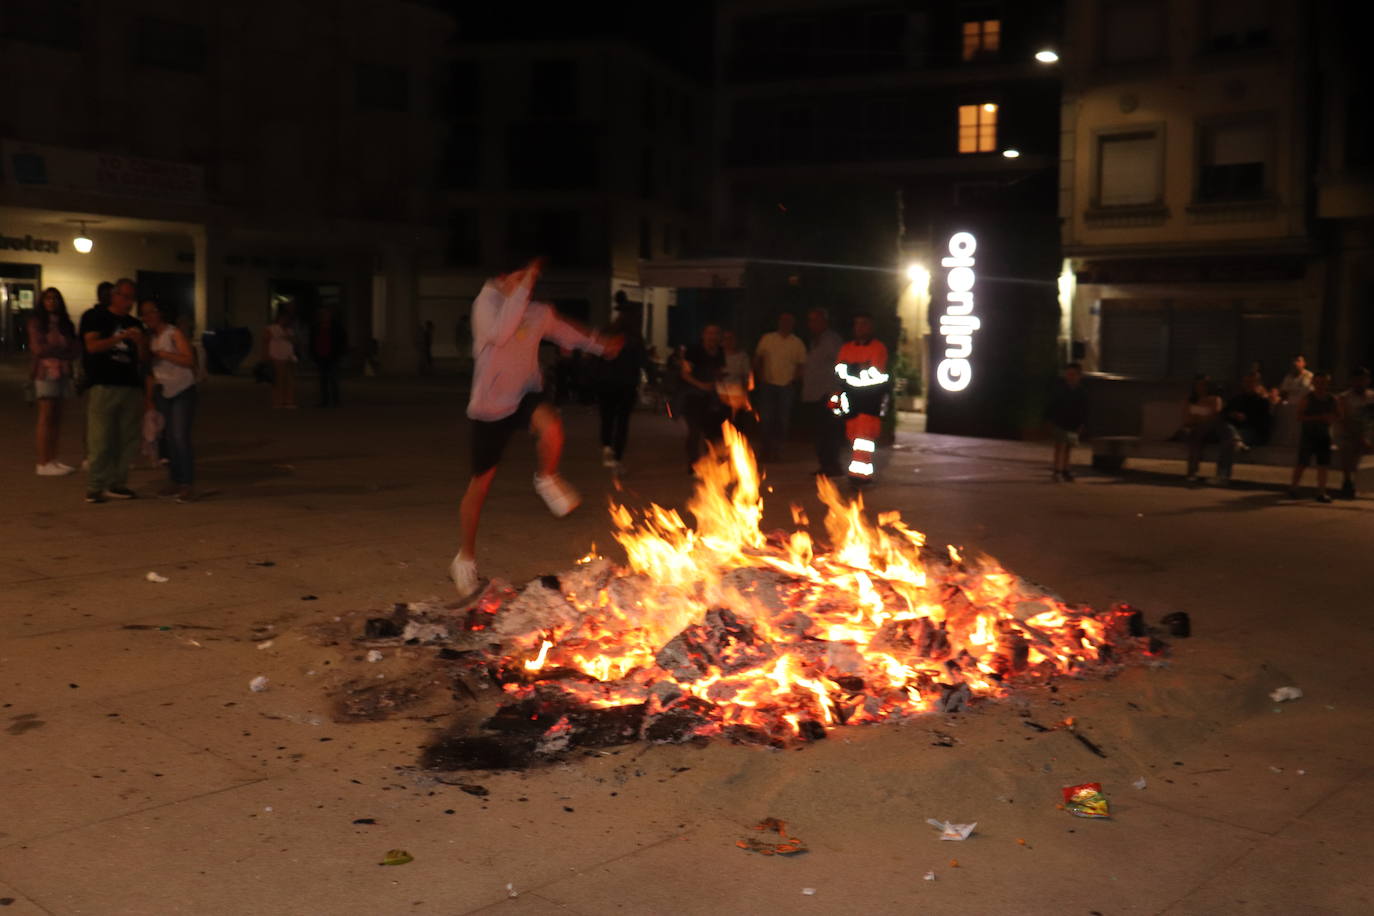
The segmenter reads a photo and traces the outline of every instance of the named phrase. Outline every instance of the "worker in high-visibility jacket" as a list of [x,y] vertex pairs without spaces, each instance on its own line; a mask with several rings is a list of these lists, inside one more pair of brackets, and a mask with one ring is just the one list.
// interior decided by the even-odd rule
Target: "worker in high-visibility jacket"
[[888,353],[884,344],[873,337],[873,321],[870,315],[860,312],[853,320],[854,338],[843,345],[839,352],[835,369],[838,387],[831,399],[832,411],[845,420],[845,433],[851,452],[847,472],[851,482],[861,485],[871,481],[875,475],[874,455],[881,430],[881,419],[887,412],[889,401]]

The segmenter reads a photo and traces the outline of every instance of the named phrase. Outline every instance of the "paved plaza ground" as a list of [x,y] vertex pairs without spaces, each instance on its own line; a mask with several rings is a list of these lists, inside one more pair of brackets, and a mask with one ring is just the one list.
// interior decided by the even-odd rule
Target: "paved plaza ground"
[[[0,400],[0,531],[0,913],[108,916],[179,914],[472,914],[1037,914],[1349,914],[1374,912],[1374,873],[1369,870],[1374,803],[1369,672],[1374,499],[1325,505],[1285,499],[1272,470],[1228,490],[1183,487],[1177,465],[1160,463],[1121,477],[1084,474],[1076,485],[1050,483],[1045,447],[902,432],[870,507],[896,510],[934,542],[983,551],[1077,603],[1131,602],[1153,620],[1179,609],[1192,615],[1193,637],[1174,641],[1170,663],[1027,695],[1033,719],[1050,723],[1070,714],[1108,756],[1099,759],[1065,732],[1033,733],[1010,702],[906,725],[846,729],[800,751],[636,745],[529,772],[459,774],[490,793],[476,796],[415,769],[419,749],[445,721],[420,717],[338,724],[328,693],[345,678],[390,678],[424,663],[419,650],[390,651],[373,665],[347,639],[328,646],[317,624],[349,626],[395,602],[452,597],[445,577],[468,456],[458,380],[352,380],[340,410],[267,411],[267,389],[220,377],[206,384],[197,436],[204,501],[186,506],[154,499],[86,506],[82,479],[33,476],[31,411],[16,396]],[[587,498],[574,517],[552,520],[530,489],[531,449],[519,439],[488,504],[480,558],[484,572],[518,582],[569,566],[592,543],[614,556],[593,412],[571,407],[566,472]],[[664,417],[636,415],[625,498],[681,507],[689,491],[678,428]],[[792,500],[820,519],[803,445],[770,471],[766,527],[787,526]],[[811,851],[792,859],[741,852],[734,841],[763,816],[781,817]],[[1061,785],[1099,780],[1113,805],[1110,821],[1079,820],[1056,808]],[[967,843],[939,842],[928,817],[979,824]],[[1276,705],[1267,693],[1286,684],[1303,688],[1303,699]],[[386,850],[402,848],[415,858],[403,867],[379,867]],[[79,427],[70,422],[61,456],[79,460]],[[162,482],[145,468],[132,485],[150,495]]]

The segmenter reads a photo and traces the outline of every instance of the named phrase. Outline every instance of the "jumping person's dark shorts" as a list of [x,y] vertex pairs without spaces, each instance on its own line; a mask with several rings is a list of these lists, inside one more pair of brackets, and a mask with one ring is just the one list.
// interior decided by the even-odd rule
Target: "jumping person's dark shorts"
[[1319,466],[1324,467],[1331,466],[1332,440],[1329,434],[1317,433],[1310,433],[1303,431],[1301,435],[1297,459],[1298,466],[1307,466],[1315,457],[1315,463]]
[[523,397],[515,411],[506,417],[492,421],[472,420],[472,452],[472,476],[478,476],[495,467],[499,462],[512,435],[518,431],[529,427],[533,410],[545,401],[544,392],[529,392]]

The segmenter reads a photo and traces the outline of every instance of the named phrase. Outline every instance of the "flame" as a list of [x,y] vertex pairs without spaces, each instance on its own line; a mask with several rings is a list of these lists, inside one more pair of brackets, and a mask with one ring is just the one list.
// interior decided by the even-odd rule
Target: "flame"
[[[692,525],[675,510],[653,505],[638,511],[613,503],[610,515],[628,562],[592,594],[571,592],[565,596],[578,610],[577,621],[541,634],[538,655],[524,663],[525,680],[506,689],[515,694],[531,691],[548,664],[582,673],[584,681],[560,679],[556,686],[594,707],[646,703],[657,712],[687,703],[703,719],[698,734],[739,726],[786,738],[850,723],[879,721],[931,711],[951,690],[966,689],[974,695],[999,695],[1015,680],[1044,680],[1109,660],[1125,612],[1103,615],[1075,609],[1028,585],[986,557],[967,557],[952,545],[942,554],[926,550],[926,539],[892,511],[869,522],[861,499],[846,501],[827,479],[817,479],[829,550],[817,550],[799,508],[792,512],[797,531],[765,537],[759,472],[743,436],[726,425],[723,447],[697,463],[698,484],[687,506]],[[594,550],[578,562],[584,566],[598,560]],[[633,584],[632,598],[620,589]]]

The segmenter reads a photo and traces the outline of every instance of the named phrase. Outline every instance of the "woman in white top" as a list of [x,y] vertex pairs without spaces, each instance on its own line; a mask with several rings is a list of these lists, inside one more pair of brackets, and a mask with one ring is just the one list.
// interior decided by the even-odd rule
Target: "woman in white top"
[[179,503],[194,500],[194,457],[192,443],[192,426],[198,398],[195,372],[196,356],[186,335],[172,323],[157,299],[145,299],[139,306],[140,318],[148,329],[152,360],[151,371],[146,381],[148,408],[158,410],[164,421],[164,434],[171,484],[161,495],[175,497]]
[[289,309],[282,307],[278,312],[276,320],[267,326],[264,337],[265,357],[272,362],[274,373],[273,379],[272,404],[274,408],[296,409],[294,368],[296,363],[293,315]]

